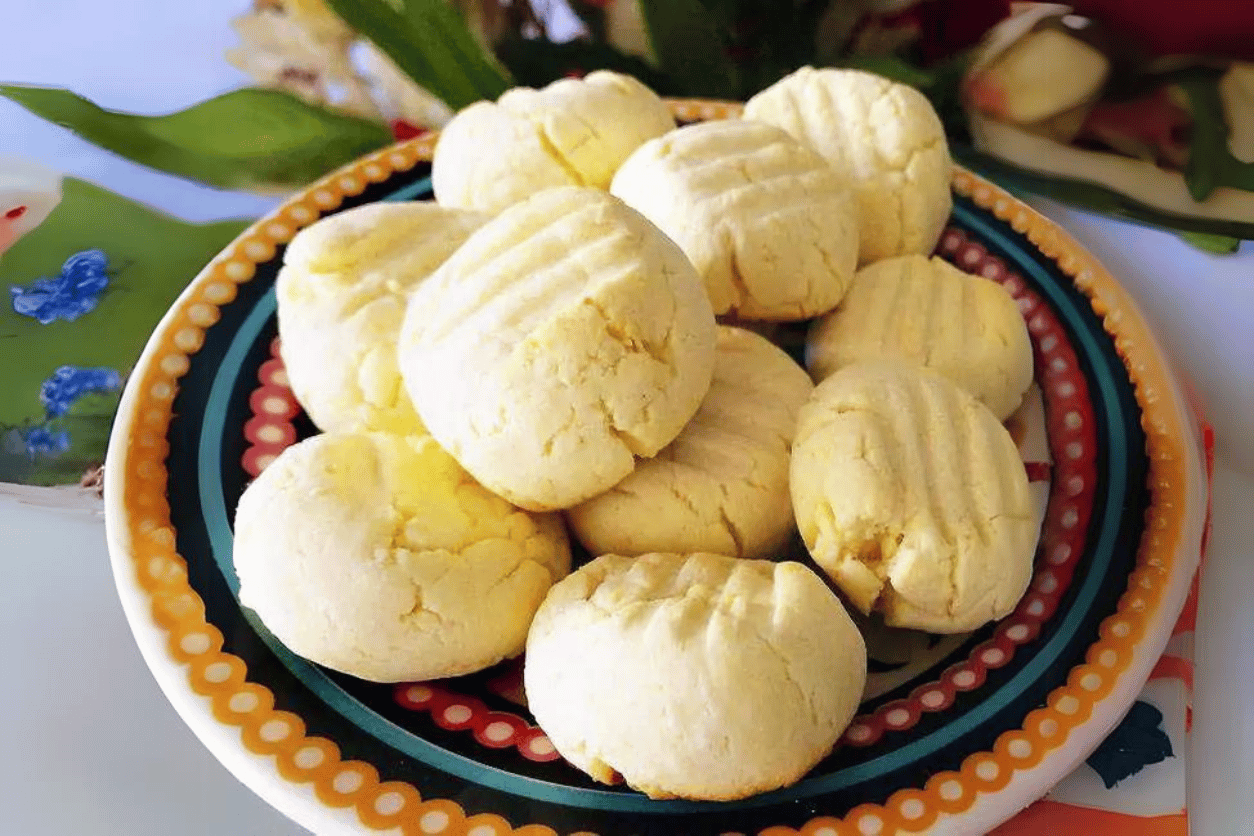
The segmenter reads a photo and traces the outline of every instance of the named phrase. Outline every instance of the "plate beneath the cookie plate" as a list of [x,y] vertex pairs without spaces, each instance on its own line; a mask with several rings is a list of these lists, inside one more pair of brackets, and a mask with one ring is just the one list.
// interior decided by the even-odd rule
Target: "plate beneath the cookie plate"
[[[1040,499],[1043,521],[1032,586],[1011,616],[969,635],[943,638],[867,625],[872,671],[861,710],[832,754],[796,785],[729,804],[651,800],[627,788],[598,785],[561,760],[522,703],[517,662],[456,680],[383,686],[328,671],[288,653],[238,601],[231,556],[233,510],[245,485],[285,447],[315,431],[292,398],[277,351],[274,281],[286,241],[318,217],[369,202],[430,199],[430,136],[382,150],[321,180],[249,229],[195,278],[158,326],[130,378],[113,429],[106,472],[106,525],[116,584],[135,638],[163,691],[204,744],[244,783],[297,822],[321,835],[392,829],[406,833],[492,834],[593,832],[608,836],[645,833],[887,834],[901,832],[982,834],[1039,797],[1087,756],[1129,708],[1168,639],[1199,560],[1208,495],[1197,430],[1171,369],[1129,297],[1105,270],[1061,230],[993,185],[961,169],[954,174],[955,208],[937,252],[965,270],[1002,283],[1019,302],[1035,352],[1035,386],[1012,425]],[[684,101],[671,103],[681,120],[736,116],[735,104]]]

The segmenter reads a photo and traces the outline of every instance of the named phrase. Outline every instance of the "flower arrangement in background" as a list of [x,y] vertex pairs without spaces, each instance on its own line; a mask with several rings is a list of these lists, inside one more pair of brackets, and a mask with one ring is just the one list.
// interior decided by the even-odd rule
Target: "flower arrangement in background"
[[1254,236],[1254,66],[1254,6],[1223,0],[1075,0],[1068,5],[987,0],[254,0],[233,23],[240,43],[227,55],[255,84],[167,116],[145,117],[108,111],[67,91],[0,85],[1,94],[117,153],[150,166],[219,187],[287,191],[388,142],[439,127],[458,109],[517,85],[538,86],[603,67],[633,74],[663,95],[744,99],[803,64],[849,66],[876,71],[920,88],[940,112],[958,160],[1013,187],[1043,192],[1097,210],[1211,237],[1193,239],[1219,250]]

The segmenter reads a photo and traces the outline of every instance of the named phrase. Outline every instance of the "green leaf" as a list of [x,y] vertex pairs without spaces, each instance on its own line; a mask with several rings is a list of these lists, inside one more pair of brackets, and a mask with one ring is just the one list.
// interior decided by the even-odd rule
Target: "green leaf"
[[374,43],[417,83],[438,97],[455,110],[482,99],[495,99],[512,85],[512,81],[482,48],[458,13],[447,0],[328,0],[328,5],[354,30]]
[[62,126],[97,145],[140,164],[222,188],[304,185],[333,169],[392,141],[386,126],[315,107],[281,91],[258,89],[236,90],[179,112],[162,116],[142,116],[106,110],[67,90],[53,88],[0,85],[0,93],[41,117]]
[[1189,158],[1184,174],[1191,196],[1198,202],[1206,200],[1216,188],[1225,187],[1254,192],[1254,163],[1243,162],[1232,155],[1228,143],[1229,131],[1223,106],[1218,89],[1219,74],[1213,71],[1187,71],[1175,79],[1175,83],[1187,94],[1193,119]]
[[1204,251],[1220,255],[1229,255],[1237,252],[1240,246],[1241,239],[1233,237],[1207,233],[1183,231],[1178,234],[1186,243]]
[[[1034,194],[1052,198],[1082,208],[1178,234],[1206,236],[1215,246],[1205,246],[1209,251],[1218,252],[1221,241],[1254,239],[1254,223],[1175,214],[1146,205],[1104,186],[1085,181],[1028,171],[976,150],[964,143],[951,141],[950,148],[955,160],[1018,195]],[[1191,238],[1191,243],[1200,244],[1201,239]]]
[[936,80],[936,74],[920,68],[895,55],[865,55],[863,56],[853,56],[842,62],[843,68],[856,69],[874,73],[895,81],[923,90],[932,86]]
[[725,52],[724,38],[713,17],[700,0],[639,0],[651,44],[664,72],[673,80],[681,95],[732,98],[736,93],[735,70]]

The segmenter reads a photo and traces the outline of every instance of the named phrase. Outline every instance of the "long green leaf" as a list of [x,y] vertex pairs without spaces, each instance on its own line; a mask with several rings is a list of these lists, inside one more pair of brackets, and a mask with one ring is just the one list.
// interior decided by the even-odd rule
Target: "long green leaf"
[[1205,200],[1216,188],[1227,187],[1254,192],[1254,164],[1241,161],[1232,154],[1228,144],[1229,130],[1218,87],[1219,74],[1215,72],[1202,70],[1185,72],[1176,81],[1188,96],[1193,121],[1189,158],[1184,174],[1191,196],[1199,202]]
[[[993,180],[1017,195],[1034,194],[1048,197],[1093,211],[1175,233],[1194,233],[1215,238],[1207,249],[1218,253],[1222,245],[1219,239],[1254,240],[1254,224],[1236,220],[1226,220],[1170,213],[1147,205],[1099,184],[1029,171],[978,151],[964,143],[951,141],[950,146],[954,158],[967,167]],[[1201,246],[1201,239],[1192,239],[1190,243]]]
[[52,88],[0,85],[0,93],[41,117],[73,131],[90,142],[140,164],[222,188],[303,185],[333,169],[391,141],[391,134],[383,125],[335,113],[306,103],[282,91],[259,89],[237,90],[169,115],[142,116],[107,110],[67,90]]
[[481,99],[494,99],[511,86],[511,79],[485,52],[468,29],[464,21],[446,0],[328,0],[328,5],[353,29],[373,42],[418,84],[430,91],[455,110]]
[[736,90],[736,71],[726,55],[724,38],[712,15],[700,0],[639,0],[651,44],[663,70],[685,95],[733,98]]

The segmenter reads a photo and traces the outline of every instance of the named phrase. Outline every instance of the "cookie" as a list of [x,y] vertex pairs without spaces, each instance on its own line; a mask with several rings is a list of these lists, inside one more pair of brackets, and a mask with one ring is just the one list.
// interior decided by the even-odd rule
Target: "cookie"
[[636,212],[602,190],[572,187],[544,191],[502,213],[482,227],[411,297],[397,351],[406,389],[428,430],[480,483],[522,507],[539,511],[567,508],[609,489],[632,471],[637,457],[651,457],[672,441],[698,408],[712,377],[717,327],[698,275],[676,245]]
[[961,271],[940,258],[911,255],[882,260],[858,271],[840,307],[815,321],[807,334],[806,365],[817,382],[846,365],[876,358],[893,358],[925,366],[949,378],[990,408],[997,417],[1003,420],[1016,410],[1033,378],[1033,356],[1028,330],[1015,301],[1000,284]]
[[776,127],[751,121],[723,120],[692,124],[645,143],[620,167],[609,190],[642,213],[679,244],[703,278],[716,314],[732,314],[742,319],[800,320],[828,311],[840,301],[852,277],[857,262],[858,230],[851,193],[840,175],[817,154]]
[[316,663],[369,681],[388,682],[432,679],[474,672],[521,652],[533,614],[553,582],[569,571],[570,551],[560,516],[524,513],[478,485],[429,437],[403,437],[373,433],[329,433],[315,436],[286,449],[243,491],[235,517],[234,566],[240,582],[240,598],[291,651]]
[[714,555],[649,554],[634,558],[610,555],[597,558],[554,586],[535,616],[527,643],[523,677],[529,707],[555,747],[568,761],[597,780],[610,783],[619,773],[627,784],[655,798],[733,800],[794,783],[830,751],[855,713],[866,679],[866,646],[844,607],[818,576],[799,563],[744,560]]
[[573,532],[591,554],[637,555],[649,552],[707,552],[745,558],[764,558],[776,556],[796,529],[788,492],[789,453],[798,410],[814,386],[803,369],[767,339],[744,329],[722,326],[719,331],[712,383],[697,413],[672,443],[652,458],[640,461],[634,471],[610,490],[567,511],[567,519]]
[[911,253],[926,254],[933,250],[952,208],[950,185],[952,165],[941,121],[927,99],[915,89],[871,73],[856,70],[803,67],[752,97],[744,108],[744,118],[774,124],[819,153],[848,180],[855,192],[860,234],[860,263],[867,264],[889,257]]
[[488,217],[479,213],[445,208],[426,202],[373,203],[329,216],[300,231],[288,246],[275,286],[281,355],[292,390],[312,421],[323,431],[378,430],[404,434],[424,431],[403,387],[394,350],[409,293],[445,260]]
[[597,70],[580,79],[560,79],[542,89],[514,88],[494,102],[478,102],[460,111],[441,132],[433,156],[432,183],[439,204],[495,213],[545,188],[564,186],[588,186],[606,189],[619,165],[642,143],[675,127],[668,105],[635,78],[607,70]]
[[792,502],[800,532],[813,558],[861,612],[880,611],[889,625],[946,633],[967,632],[1010,613],[1022,596],[1030,579],[1039,525],[1025,469],[1011,436],[989,409],[942,375],[900,362],[880,361],[846,366],[819,384],[800,412],[790,469]]

